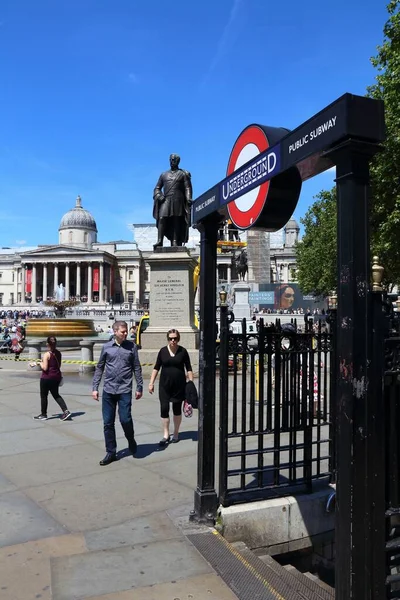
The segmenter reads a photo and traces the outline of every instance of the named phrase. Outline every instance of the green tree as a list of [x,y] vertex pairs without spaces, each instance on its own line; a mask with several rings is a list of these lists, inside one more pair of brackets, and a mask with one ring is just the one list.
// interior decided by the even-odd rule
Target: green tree
[[296,246],[296,252],[299,284],[304,293],[313,293],[318,296],[325,296],[336,287],[336,216],[337,212],[336,205],[336,191],[334,187],[331,191],[322,191],[316,197],[317,199],[307,211],[304,217],[300,219],[306,232]]
[[383,150],[374,159],[371,164],[372,201],[371,220],[371,239],[373,253],[378,255],[381,263],[385,268],[385,279],[387,284],[400,284],[400,246],[399,242],[400,226],[400,0],[392,0],[387,7],[390,16],[384,27],[384,43],[378,47],[378,55],[370,60],[377,71],[375,84],[369,87],[367,92],[370,97],[383,100],[385,104],[386,140],[383,146]]
[[[384,42],[377,50],[377,56],[370,60],[377,70],[376,83],[367,89],[367,95],[373,98],[383,100],[385,104],[386,139],[381,152],[376,155],[371,164],[371,253],[378,255],[380,262],[385,267],[384,280],[388,287],[400,284],[400,88],[400,0],[391,0],[387,7],[389,18],[384,27]],[[299,283],[305,293],[327,294],[336,287],[336,206],[335,189],[328,191],[322,191],[301,221],[304,226],[304,236],[297,246],[296,251]]]

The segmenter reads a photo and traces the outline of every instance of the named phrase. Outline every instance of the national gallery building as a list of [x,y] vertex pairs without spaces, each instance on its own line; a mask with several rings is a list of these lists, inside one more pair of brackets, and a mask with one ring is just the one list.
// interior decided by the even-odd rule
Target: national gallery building
[[65,299],[76,299],[88,304],[98,303],[103,304],[108,303],[112,300],[117,303],[128,302],[135,306],[139,305],[144,299],[147,275],[145,263],[142,254],[134,242],[118,242],[98,243],[97,238],[97,227],[93,215],[83,208],[81,199],[78,195],[75,206],[62,217],[59,228],[58,245],[40,245],[34,248],[22,249],[1,248],[0,253],[0,305],[5,306],[38,305],[43,301],[54,297],[55,290],[61,282],[65,289]]
[[[134,241],[98,242],[96,221],[90,212],[83,208],[81,199],[78,195],[74,207],[62,217],[58,231],[58,245],[40,245],[28,248],[0,248],[0,306],[7,308],[16,307],[43,308],[42,302],[55,297],[55,291],[61,283],[65,289],[65,300],[73,299],[90,306],[103,306],[112,304],[131,309],[149,306],[150,271],[147,259],[152,254],[157,235],[155,224],[133,224]],[[242,232],[239,237],[247,242],[249,269],[247,279],[252,289],[258,289],[258,283],[295,281],[295,268],[294,245],[298,238],[299,227],[295,221],[290,221],[285,229],[275,234],[253,233],[251,237]],[[217,284],[230,286],[237,278],[234,264],[237,251],[227,243],[218,249],[217,264]],[[190,228],[187,246],[192,256],[198,258],[200,235],[197,230]]]

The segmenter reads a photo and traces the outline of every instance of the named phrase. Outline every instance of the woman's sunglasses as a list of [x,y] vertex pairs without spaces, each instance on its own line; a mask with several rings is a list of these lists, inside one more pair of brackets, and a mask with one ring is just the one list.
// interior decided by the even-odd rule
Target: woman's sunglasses
[[168,337],[168,340],[171,341],[177,341],[178,338],[176,337]]

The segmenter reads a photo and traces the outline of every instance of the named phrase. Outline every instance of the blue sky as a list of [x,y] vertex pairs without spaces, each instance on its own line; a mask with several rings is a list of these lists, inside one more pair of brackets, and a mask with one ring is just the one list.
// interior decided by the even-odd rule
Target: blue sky
[[[28,245],[57,243],[61,216],[74,205],[77,194],[96,218],[100,241],[132,239],[129,223],[152,222],[152,192],[160,172],[168,167],[168,155],[174,151],[182,156],[181,166],[191,171],[195,198],[224,177],[231,148],[242,129],[251,123],[294,128],[346,92],[364,95],[366,86],[373,83],[375,72],[369,60],[383,39],[383,27],[387,17],[385,0],[336,0],[335,4],[315,0],[276,2],[269,0],[177,0],[173,2],[165,0],[2,0],[0,7],[0,104],[1,108],[0,169],[0,246]],[[327,172],[303,184],[302,194],[294,216],[300,219],[318,191],[331,188],[334,173]]]

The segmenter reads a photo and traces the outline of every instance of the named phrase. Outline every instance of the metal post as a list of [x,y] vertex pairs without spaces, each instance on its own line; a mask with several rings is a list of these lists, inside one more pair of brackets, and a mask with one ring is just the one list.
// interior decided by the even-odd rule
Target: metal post
[[[329,457],[330,455],[329,463],[330,479],[331,483],[336,483],[337,462],[336,458],[337,450],[337,441],[336,437],[337,431],[337,379],[338,381],[337,369],[337,309],[336,301],[329,310],[329,330],[331,342],[331,347],[329,363],[330,374],[329,379],[329,432],[330,444]],[[335,300],[338,300],[335,294]]]
[[220,362],[219,370],[220,374],[219,383],[219,395],[220,399],[219,406],[220,435],[219,442],[219,497],[222,504],[224,503],[228,479],[227,473],[228,469],[228,375],[228,356],[229,358],[228,339],[229,328],[228,321],[228,306],[226,301],[227,293],[224,289],[220,293],[220,348],[219,352]]
[[216,255],[218,226],[220,219],[219,215],[213,214],[199,225],[201,235],[200,246],[200,338],[199,381],[198,471],[197,486],[194,497],[194,508],[190,515],[190,520],[214,523],[218,502],[217,495],[215,489],[215,426],[216,330]]
[[370,554],[371,539],[368,535],[372,505],[370,482],[368,412],[370,401],[369,377],[373,370],[371,363],[371,315],[369,299],[370,262],[369,247],[369,160],[378,149],[378,145],[349,140],[329,151],[328,155],[335,162],[337,170],[338,276],[337,351],[338,382],[337,391],[337,470],[336,533],[336,600],[378,600],[378,596],[372,594],[373,587]]

